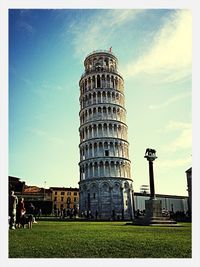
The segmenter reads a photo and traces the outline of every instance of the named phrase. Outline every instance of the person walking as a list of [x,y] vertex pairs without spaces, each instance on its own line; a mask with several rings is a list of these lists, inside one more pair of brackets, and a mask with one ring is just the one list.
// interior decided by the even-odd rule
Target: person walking
[[33,222],[34,220],[34,216],[35,208],[33,204],[31,203],[29,203],[28,208],[28,228],[31,229],[32,229]]
[[24,202],[24,198],[20,198],[19,202],[17,206],[16,221],[16,228],[20,228],[22,226],[24,229],[25,221],[25,211],[26,213]]
[[15,229],[16,221],[16,209],[18,202],[18,198],[14,193],[14,191],[11,191],[11,193],[9,197],[9,211],[10,221],[9,223],[10,229],[14,230]]

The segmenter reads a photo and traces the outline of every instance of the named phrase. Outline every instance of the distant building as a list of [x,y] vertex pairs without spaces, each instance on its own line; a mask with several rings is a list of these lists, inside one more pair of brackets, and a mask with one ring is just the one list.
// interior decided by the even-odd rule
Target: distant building
[[18,197],[19,198],[24,198],[25,206],[26,208],[31,201],[35,207],[37,213],[37,210],[41,209],[43,214],[51,214],[53,205],[52,202],[52,192],[50,189],[46,189],[35,186],[27,186],[23,180],[23,183],[19,177],[17,177],[9,176],[9,191],[13,190]]
[[25,186],[25,182],[24,181],[20,181],[20,178],[12,176],[7,177],[9,178],[9,191],[14,191],[16,195],[19,194],[21,194],[24,190]]
[[32,202],[32,203],[36,209],[36,213],[41,209],[42,214],[46,214],[44,215],[51,214],[52,212],[52,204],[53,206],[52,199],[52,192],[50,189],[46,189],[35,186],[25,186],[24,190],[20,197],[23,197],[25,202],[25,206],[28,206],[28,203]]
[[54,210],[59,209],[59,210],[64,209],[74,209],[74,208],[78,209],[79,207],[79,190],[78,188],[66,187],[50,187],[50,190],[52,190],[52,194],[53,208]]
[[24,198],[25,204],[26,207],[31,201],[37,210],[41,209],[42,210],[42,214],[51,214],[53,210],[60,209],[58,210],[65,209],[79,209],[79,190],[78,188],[66,187],[50,187],[49,189],[43,188],[41,188],[37,186],[29,186],[24,183],[26,182],[22,182],[20,178],[11,176],[9,176],[9,191],[13,190],[18,197],[19,198]]
[[25,186],[23,193],[23,196],[26,200],[31,201],[52,201],[52,191],[50,189],[46,189],[35,186]]
[[[156,194],[156,197],[157,199],[162,201],[162,208],[166,210],[176,212],[178,211],[186,213],[188,210],[188,197],[186,196],[168,195],[160,194]],[[145,194],[134,192],[134,198],[135,210],[145,210],[145,200],[148,200],[150,196],[148,195],[150,194]]]
[[[19,197],[23,197],[27,206],[30,201],[38,209],[42,209],[42,214],[51,214],[52,210],[71,209],[75,208],[79,211],[79,189],[70,187],[51,187],[48,189],[42,188],[35,186],[28,186],[17,177],[9,176],[9,189],[15,190],[15,194]],[[156,194],[156,198],[162,200],[162,208],[171,211],[176,212],[178,211],[186,213],[186,212],[191,211],[191,202],[192,192],[191,187],[192,171],[192,167],[186,171],[187,178],[188,192],[188,196],[167,195],[163,194]],[[145,209],[145,200],[149,199],[149,193],[146,192],[134,192],[134,209],[137,210],[141,210],[141,211]]]
[[192,167],[187,170],[186,171],[187,184],[188,198],[188,207],[190,215],[191,215],[192,211]]

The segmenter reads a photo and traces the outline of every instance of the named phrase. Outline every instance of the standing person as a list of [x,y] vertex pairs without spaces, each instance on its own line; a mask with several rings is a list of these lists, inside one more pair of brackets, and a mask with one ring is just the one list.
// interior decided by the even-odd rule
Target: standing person
[[41,208],[39,208],[38,213],[38,218],[39,220],[42,214],[42,212]]
[[31,229],[32,229],[32,226],[34,218],[35,207],[34,206],[32,203],[29,203],[28,210],[28,228]]
[[18,203],[18,199],[16,195],[15,196],[14,191],[11,191],[11,193],[9,197],[9,208],[10,224],[10,229],[14,229],[13,230],[15,229],[16,217],[16,208]]
[[16,225],[18,229],[21,225],[24,229],[25,221],[25,211],[26,213],[24,202],[24,198],[20,198],[20,199],[17,206],[16,221]]

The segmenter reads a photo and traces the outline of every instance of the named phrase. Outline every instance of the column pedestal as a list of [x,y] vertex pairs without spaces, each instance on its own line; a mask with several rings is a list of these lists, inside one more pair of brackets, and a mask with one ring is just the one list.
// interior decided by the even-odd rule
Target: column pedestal
[[162,207],[161,200],[156,199],[154,198],[155,199],[150,199],[145,201],[145,216],[140,216],[142,217],[136,218],[133,222],[133,224],[138,225],[144,225],[171,226],[176,225],[177,223],[176,221],[172,220],[168,217],[166,216],[162,216]]
[[162,214],[161,201],[156,199],[150,199],[145,201],[145,213],[146,211],[145,216],[146,220],[151,220],[152,218],[161,217],[162,217]]

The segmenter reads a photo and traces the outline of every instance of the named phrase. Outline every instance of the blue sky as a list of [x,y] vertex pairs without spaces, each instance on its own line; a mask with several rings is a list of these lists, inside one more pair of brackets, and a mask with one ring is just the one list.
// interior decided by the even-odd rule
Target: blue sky
[[78,186],[79,176],[78,164],[79,160],[79,135],[78,131],[79,123],[79,87],[78,83],[83,70],[83,61],[87,54],[95,50],[102,49],[108,50],[112,46],[114,54],[119,58],[119,71],[125,80],[125,96],[127,113],[128,135],[130,146],[130,159],[132,163],[132,175],[135,191],[139,192],[141,184],[148,184],[148,164],[144,158],[145,148],[151,147],[156,149],[158,158],[154,163],[155,181],[155,189],[157,193],[187,195],[185,171],[192,165],[192,136],[191,131],[192,125],[191,102],[191,64],[192,52],[191,35],[192,29],[191,14],[189,10],[158,9],[154,10],[114,9],[64,9],[50,10],[28,9],[18,10],[9,11],[9,175],[17,176],[30,185],[44,186],[46,180],[46,186]]

